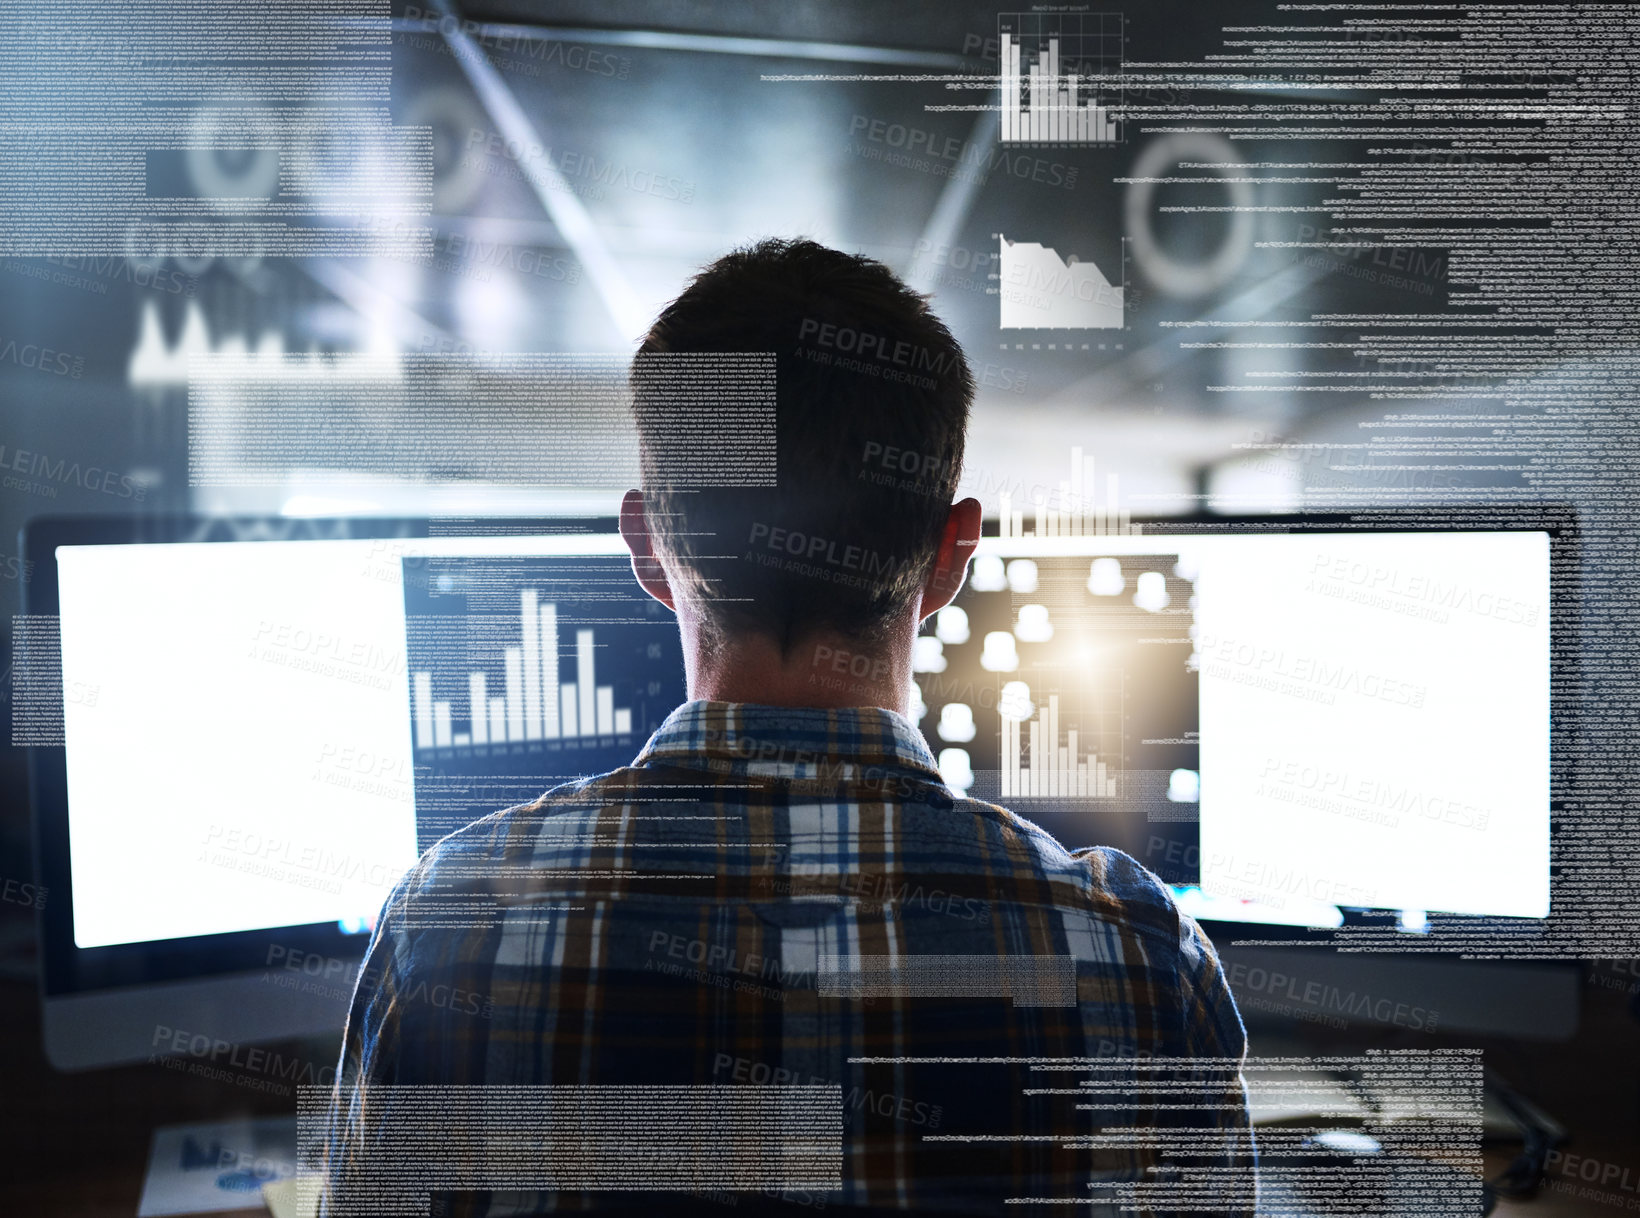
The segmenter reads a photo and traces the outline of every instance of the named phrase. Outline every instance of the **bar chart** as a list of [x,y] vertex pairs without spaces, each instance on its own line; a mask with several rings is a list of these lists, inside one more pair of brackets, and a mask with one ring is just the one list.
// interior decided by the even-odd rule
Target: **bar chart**
[[1002,113],[999,137],[1003,144],[1095,145],[1117,143],[1120,138],[1118,123],[1110,116],[1107,78],[1121,71],[1123,22],[1121,13],[1007,13],[999,15],[999,66],[1001,79]]
[[528,803],[558,784],[628,766],[652,733],[687,696],[679,632],[672,614],[637,587],[626,553],[517,554],[506,551],[506,534],[490,542],[494,553],[404,558],[401,567],[405,617],[404,738],[414,761],[417,835],[421,848],[496,810]]
[[1000,792],[1001,798],[1115,798],[1117,781],[1105,762],[1095,752],[1085,749],[1077,729],[1061,725],[1059,696],[1052,693],[1028,720],[1002,717]]
[[1041,491],[1032,498],[1028,525],[1025,507],[1015,507],[1012,492],[1004,487],[998,494],[999,535],[1003,538],[1044,537],[1090,537],[1132,535],[1142,532],[1141,527],[1132,523],[1130,510],[1119,506],[1119,480],[1117,472],[1106,473],[1103,499],[1098,494],[1098,482],[1094,458],[1079,445],[1071,448],[1069,479],[1059,481],[1056,495]]
[[[633,734],[632,709],[615,705],[614,685],[597,683],[597,630],[580,627],[561,629],[558,604],[541,599],[539,588],[519,589],[516,644],[501,649],[501,690],[492,691],[489,672],[473,671],[466,675],[465,731],[453,730],[461,705],[453,699],[435,697],[433,672],[428,669],[412,671],[412,705],[415,750],[456,749],[535,741],[576,741],[588,738],[629,737]],[[574,680],[561,680],[564,647],[572,648]]]

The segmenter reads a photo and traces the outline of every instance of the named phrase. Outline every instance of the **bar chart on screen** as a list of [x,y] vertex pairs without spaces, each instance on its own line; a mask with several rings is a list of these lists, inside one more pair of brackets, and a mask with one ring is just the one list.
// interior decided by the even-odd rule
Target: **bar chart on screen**
[[1121,73],[1123,61],[1123,14],[1108,12],[1024,13],[999,13],[999,63],[1002,110],[999,138],[1003,144],[1099,145],[1120,142],[1119,125],[1108,112],[1116,94],[1107,81]]
[[[960,596],[925,626],[914,663],[917,696],[911,709],[949,782],[973,797],[1014,808],[1064,841],[1091,841],[1113,801],[1138,813],[1146,823],[1189,822],[1197,804],[1180,802],[1185,777],[1199,774],[1199,680],[1189,663],[1194,635],[1193,573],[1177,551],[1156,548],[1140,533],[1093,535],[1050,530],[983,537]],[[1177,771],[1181,790],[1168,792]]]
[[1095,458],[1081,446],[1071,447],[1069,477],[1059,482],[1056,490],[1043,486],[1031,492],[1029,507],[1017,506],[1012,488],[999,489],[995,505],[1001,538],[1046,537],[1085,537],[1137,535],[1141,527],[1133,524],[1130,511],[1120,505],[1119,476],[1116,472],[1105,472],[1103,498],[1099,497]]
[[416,749],[463,747],[535,740],[577,740],[583,737],[632,736],[632,708],[615,705],[613,686],[596,684],[597,638],[594,629],[573,629],[574,681],[561,681],[562,656],[557,604],[540,602],[538,589],[520,590],[519,632],[517,645],[502,649],[504,676],[501,696],[490,696],[490,675],[483,670],[467,673],[466,731],[454,732],[452,700],[435,698],[431,671],[414,671],[412,691]]
[[507,750],[519,745],[531,751],[599,748],[618,745],[630,752],[635,738],[641,741],[680,697],[669,674],[669,629],[625,584],[631,577],[618,560],[580,559],[574,569],[467,563],[453,570],[442,569],[421,580],[407,578],[407,592],[413,748],[417,756],[433,759],[461,752]]
[[1053,692],[1024,719],[1007,712],[1009,699],[1005,694],[1002,702],[1000,792],[1002,798],[1114,798],[1117,794],[1117,756],[1103,757],[1096,747],[1096,740],[1061,718],[1060,696]]

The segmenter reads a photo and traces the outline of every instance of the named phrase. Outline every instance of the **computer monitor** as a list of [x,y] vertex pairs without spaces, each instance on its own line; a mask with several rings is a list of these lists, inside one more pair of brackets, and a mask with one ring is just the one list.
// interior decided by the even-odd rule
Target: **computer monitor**
[[948,781],[1037,820],[1068,845],[1119,844],[1174,884],[1184,908],[1210,921],[1334,928],[1353,910],[1393,911],[1408,930],[1423,930],[1436,913],[1541,921],[1550,911],[1550,844],[1552,587],[1565,542],[1564,520],[1543,512],[1288,517],[1122,524],[1075,536],[1075,516],[984,538],[960,596],[925,627],[915,657],[923,726]]
[[[675,619],[638,589],[612,521],[36,520],[23,548],[35,566],[27,610],[60,619],[64,747],[32,750],[41,883],[45,1039],[49,1059],[65,1069],[147,1058],[177,1033],[231,1043],[334,1033],[341,1027],[363,936],[387,892],[427,845],[473,819],[529,799],[557,782],[622,766],[686,692]],[[1540,922],[1549,909],[1550,658],[1564,619],[1550,608],[1551,583],[1566,561],[1566,532],[1549,516],[1296,517],[1119,524],[1090,537],[1012,527],[982,540],[967,587],[918,639],[913,712],[951,784],[1037,820],[1067,845],[1115,844],[1171,882],[1183,906],[1215,926],[1313,936],[1364,910],[1389,910],[1411,930],[1447,915]]]
[[[1549,935],[1552,783],[1568,784],[1575,750],[1556,748],[1551,680],[1575,681],[1577,556],[1574,515],[1557,505],[1150,521],[1135,529],[1120,513],[1057,511],[1045,504],[987,527],[969,579],[952,606],[926,625],[915,654],[919,721],[948,781],[1039,822],[1067,846],[1117,845],[1169,882],[1182,908],[1207,924],[1244,1017],[1261,1042],[1302,1042],[1315,1025],[1567,1039],[1576,1031],[1582,981],[1574,961],[1459,958],[1463,939],[1530,957]],[[1376,937],[1380,950],[1361,951],[1358,932]]]
[[84,520],[35,522],[24,542],[45,576],[31,590],[30,613],[58,616],[63,686],[63,748],[34,750],[36,819],[42,879],[52,897],[41,913],[47,1056],[64,1069],[145,1058],[179,1030],[231,1043],[339,1031],[363,937],[390,889],[429,844],[473,819],[535,797],[559,782],[625,765],[685,693],[676,621],[638,588],[612,521],[541,522]]

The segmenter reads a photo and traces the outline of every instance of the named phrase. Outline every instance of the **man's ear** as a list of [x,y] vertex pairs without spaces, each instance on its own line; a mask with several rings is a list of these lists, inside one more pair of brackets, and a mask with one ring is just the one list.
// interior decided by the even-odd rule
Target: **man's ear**
[[950,508],[943,530],[934,566],[922,592],[920,618],[925,619],[950,603],[961,588],[981,532],[983,509],[978,499],[966,498]]
[[619,522],[620,532],[632,556],[632,568],[637,581],[644,591],[671,610],[676,609],[673,593],[663,567],[657,555],[645,512],[645,501],[642,492],[634,489],[625,493],[621,507]]

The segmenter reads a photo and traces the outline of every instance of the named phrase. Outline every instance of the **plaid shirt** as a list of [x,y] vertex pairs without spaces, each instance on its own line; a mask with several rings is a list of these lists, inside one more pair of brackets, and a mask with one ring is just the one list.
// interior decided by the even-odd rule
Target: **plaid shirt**
[[[1117,1212],[1122,1183],[1176,1178],[1176,1158],[1123,1130],[1171,1126],[1220,1185],[1197,1210],[1251,1213],[1252,1138],[1241,1071],[1246,1035],[1210,943],[1152,873],[1108,847],[1069,853],[1044,831],[1006,809],[953,794],[915,726],[885,709],[797,709],[696,701],[675,709],[628,768],[555,788],[536,801],[478,820],[430,848],[387,899],[356,988],[328,1120],[308,1124],[306,1137],[326,1158],[327,1198],[337,1212],[364,1189],[359,1165],[380,1162],[398,1134],[395,1098],[437,1086],[605,1088],[604,1098],[630,1096],[633,1137],[644,1131],[643,1088],[820,1085],[842,1100],[835,1186],[667,1193],[588,1187],[432,1192],[453,1213],[503,1213],[628,1207],[634,1213],[849,1207],[995,1213],[1006,1198],[1073,1198],[1084,1212]],[[461,1136],[456,1116],[441,1136]]]

